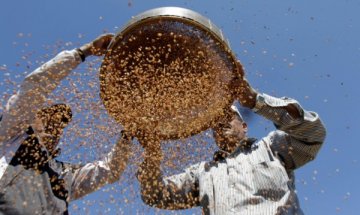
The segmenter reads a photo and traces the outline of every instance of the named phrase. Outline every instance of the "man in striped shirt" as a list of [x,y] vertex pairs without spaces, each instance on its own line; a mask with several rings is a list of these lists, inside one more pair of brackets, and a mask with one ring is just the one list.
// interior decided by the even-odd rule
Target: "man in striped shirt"
[[147,204],[154,207],[173,210],[184,209],[201,206],[204,214],[219,215],[235,214],[264,215],[270,215],[279,214],[284,215],[303,214],[295,190],[295,183],[294,170],[314,159],[324,141],[326,133],[324,126],[317,113],[303,109],[297,101],[289,98],[278,98],[262,93],[256,92],[250,85],[244,77],[235,87],[239,95],[238,99],[242,106],[252,109],[256,113],[272,121],[277,128],[265,137],[258,140],[246,137],[247,127],[235,105],[231,107],[226,117],[213,129],[215,141],[220,150],[214,154],[214,160],[196,164],[186,169],[183,173],[164,178],[159,167],[163,158],[159,140],[154,137],[145,137],[139,140],[145,148],[145,158],[138,171],[138,179],[141,185],[141,193],[143,201]]

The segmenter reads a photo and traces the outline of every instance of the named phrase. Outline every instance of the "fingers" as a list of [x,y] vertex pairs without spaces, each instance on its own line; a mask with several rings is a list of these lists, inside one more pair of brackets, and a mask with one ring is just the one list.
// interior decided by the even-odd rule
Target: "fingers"
[[107,48],[114,36],[114,34],[110,33],[106,33],[108,34],[104,34],[100,36],[99,37],[97,41],[98,41],[98,45],[100,46],[99,48],[107,49]]
[[95,55],[100,56],[105,54],[108,48],[108,47],[114,36],[115,35],[111,33],[107,33],[101,35],[91,42],[92,46],[92,50],[91,50],[93,55]]

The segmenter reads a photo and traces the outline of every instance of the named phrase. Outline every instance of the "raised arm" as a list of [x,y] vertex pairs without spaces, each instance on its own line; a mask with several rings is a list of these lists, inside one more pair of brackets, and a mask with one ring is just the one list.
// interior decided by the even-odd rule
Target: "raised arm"
[[64,51],[60,53],[54,58],[50,60],[25,77],[24,81],[21,83],[20,88],[17,93],[10,98],[2,115],[2,119],[0,122],[0,158],[7,154],[11,154],[19,147],[8,143],[4,144],[9,140],[26,131],[27,126],[31,125],[37,112],[41,109],[48,96],[72,70],[76,68],[88,55],[102,55],[105,51],[107,46],[112,38],[112,34],[105,34],[100,36],[93,41],[82,46],[80,48],[69,51]]
[[[278,130],[272,132],[266,137],[274,154],[280,157],[287,169],[291,170],[299,167],[314,159],[324,141],[326,134],[326,130],[317,113],[303,109],[299,103],[296,100],[288,98],[277,98],[264,94],[257,93],[251,86],[247,80],[244,78],[238,81],[234,86],[238,96],[239,100],[242,105],[251,109],[258,114],[272,121]],[[240,64],[241,72],[244,74]]]
[[267,138],[271,148],[275,155],[279,156],[288,170],[292,170],[300,167],[314,159],[323,144],[326,134],[325,128],[317,113],[303,109],[297,101],[289,98],[277,98],[264,94],[259,94],[257,97],[257,101],[254,110],[257,113],[272,121],[278,130],[270,133],[266,138]]
[[48,96],[70,72],[78,66],[88,55],[102,55],[104,52],[112,37],[112,34],[105,34],[100,36],[93,41],[82,46],[80,48],[69,51],[63,51],[28,75],[21,84],[18,92],[9,99],[7,103],[0,122],[0,144],[13,137],[17,134],[24,131],[32,122],[36,113],[41,109]]
[[141,197],[145,203],[151,206],[163,209],[169,209],[173,210],[190,208],[199,205],[199,193],[197,177],[200,165],[195,165],[189,168],[183,173],[165,178],[164,179],[160,167],[163,157],[160,145],[160,141],[152,137],[140,140],[145,149],[144,160],[139,169],[137,176],[140,183],[141,191]]
[[66,77],[81,61],[81,59],[76,50],[64,51],[60,53],[54,58],[47,62],[25,77],[24,81],[21,83],[20,88],[17,93],[10,98],[7,103],[0,124],[0,143],[9,139],[29,126],[38,110],[42,107],[49,93],[55,89],[62,79]]
[[122,135],[122,136],[104,159],[96,162],[90,163],[78,168],[74,168],[67,173],[72,174],[71,181],[71,185],[70,200],[74,200],[82,197],[99,189],[104,185],[113,183],[119,180],[120,177],[127,165],[129,158],[131,155],[131,140],[126,135]]

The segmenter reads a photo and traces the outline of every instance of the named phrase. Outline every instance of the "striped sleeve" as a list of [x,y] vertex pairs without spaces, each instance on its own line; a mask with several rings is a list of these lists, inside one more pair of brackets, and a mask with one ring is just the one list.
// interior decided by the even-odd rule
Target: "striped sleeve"
[[[265,105],[255,112],[272,121],[278,130],[270,133],[268,137],[272,151],[280,157],[281,157],[284,162],[287,169],[294,169],[299,167],[314,159],[321,147],[326,135],[325,127],[317,113],[310,111],[304,110],[296,100],[285,98],[276,98],[262,93]],[[291,105],[298,111],[298,117],[295,117],[289,114],[287,107]]]

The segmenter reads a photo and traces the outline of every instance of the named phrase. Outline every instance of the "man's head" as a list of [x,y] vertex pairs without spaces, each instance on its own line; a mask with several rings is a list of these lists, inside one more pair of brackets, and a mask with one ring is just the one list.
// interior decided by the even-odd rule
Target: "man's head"
[[214,135],[215,141],[219,148],[230,153],[234,151],[234,150],[239,144],[243,139],[247,137],[247,125],[244,121],[238,109],[235,105],[232,105],[220,121],[217,126],[213,128]]
[[64,129],[72,119],[72,114],[71,110],[69,106],[64,104],[57,104],[52,106],[41,109],[36,115],[34,123],[31,125],[35,133],[39,139],[42,144],[51,152],[55,149],[59,141]]

